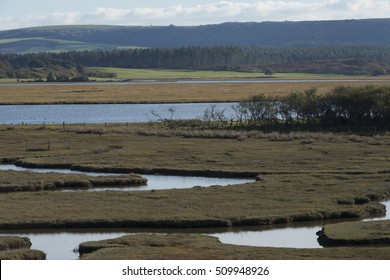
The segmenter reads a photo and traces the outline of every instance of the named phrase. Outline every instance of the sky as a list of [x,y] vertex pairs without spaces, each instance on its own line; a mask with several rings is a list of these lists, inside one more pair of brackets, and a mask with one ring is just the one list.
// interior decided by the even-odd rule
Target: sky
[[237,0],[224,1],[214,0],[206,1],[152,0],[133,1],[125,0],[19,0],[0,0],[0,30],[14,29],[25,27],[71,24],[147,25],[200,25],[227,22],[297,21],[306,20],[362,19],[367,18],[388,18],[390,14],[390,0],[320,0],[316,1],[302,0]]

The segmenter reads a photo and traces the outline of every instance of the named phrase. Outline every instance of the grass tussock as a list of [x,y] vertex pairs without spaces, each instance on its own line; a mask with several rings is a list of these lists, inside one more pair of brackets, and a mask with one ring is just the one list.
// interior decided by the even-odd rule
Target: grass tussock
[[30,240],[26,237],[8,236],[0,236],[0,251],[18,249],[29,249],[31,246],[32,245]]
[[0,260],[46,260],[46,254],[43,252],[38,250],[22,249],[18,249],[14,250],[0,251]]
[[40,251],[36,250],[30,250],[31,244],[32,246],[30,239],[26,237],[12,236],[0,236],[0,260],[42,260],[46,259],[46,254]]

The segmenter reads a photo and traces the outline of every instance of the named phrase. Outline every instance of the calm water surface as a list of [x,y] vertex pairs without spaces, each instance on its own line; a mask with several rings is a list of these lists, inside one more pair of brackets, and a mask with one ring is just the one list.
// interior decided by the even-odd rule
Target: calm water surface
[[140,122],[159,121],[155,114],[163,118],[171,119],[171,112],[173,109],[173,114],[172,119],[199,119],[205,110],[211,106],[215,106],[217,110],[225,110],[225,115],[229,118],[235,115],[232,105],[237,103],[173,103],[169,104],[65,104],[43,105],[0,105],[0,123],[7,124],[54,124],[60,124],[65,123],[69,124],[76,123],[115,123]]

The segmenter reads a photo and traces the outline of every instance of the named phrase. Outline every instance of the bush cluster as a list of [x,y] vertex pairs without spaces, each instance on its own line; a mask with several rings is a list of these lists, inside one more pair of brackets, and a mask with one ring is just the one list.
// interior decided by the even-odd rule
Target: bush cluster
[[390,87],[367,86],[363,87],[340,86],[333,89],[331,93],[324,95],[318,95],[315,88],[301,92],[296,92],[289,94],[286,98],[277,100],[261,95],[252,96],[249,101],[240,103],[234,107],[236,114],[236,121],[239,125],[259,128],[271,126],[280,125],[287,127],[303,126],[327,128],[336,126],[341,127],[359,128],[363,127],[382,128],[388,128],[390,125]]

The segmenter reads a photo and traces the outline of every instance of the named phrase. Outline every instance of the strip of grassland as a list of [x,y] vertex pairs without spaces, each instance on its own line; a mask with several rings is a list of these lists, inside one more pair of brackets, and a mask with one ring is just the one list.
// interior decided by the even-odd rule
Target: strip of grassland
[[319,241],[322,246],[353,246],[386,245],[390,245],[390,220],[386,220],[382,221],[376,221],[354,222],[348,222],[337,224],[330,225],[326,225],[323,230],[318,233],[319,237]]
[[87,67],[86,69],[90,71],[97,71],[103,73],[111,73],[116,75],[115,79],[121,80],[132,79],[226,79],[249,78],[262,78],[283,79],[287,78],[292,79],[361,79],[367,79],[367,76],[356,76],[336,74],[326,74],[304,73],[277,73],[271,76],[267,76],[261,72],[226,71],[208,70],[182,69],[137,69],[121,68],[99,67]]
[[93,260],[144,259],[150,260],[153,259],[158,260],[187,259],[191,260],[196,259],[204,260],[215,259],[239,259],[243,260],[248,259],[264,260],[275,259],[286,259],[291,260],[295,259],[304,260],[308,259],[315,260],[323,259],[321,260],[338,259],[347,260],[352,259],[359,260],[363,259],[388,260],[390,253],[390,247],[378,248],[338,248],[316,249],[299,249],[279,248],[257,247],[241,246],[224,244],[220,243],[217,238],[203,235],[179,235],[173,234],[167,235],[146,234],[142,235],[136,235],[126,236],[114,239],[82,243],[80,247],[81,258]]
[[78,84],[74,83],[64,84],[27,84],[23,86],[5,85],[0,86],[0,104],[72,104],[76,103],[80,104],[105,103],[166,103],[189,102],[220,102],[247,101],[251,96],[262,94],[273,97],[281,97],[293,92],[302,91],[312,88],[316,88],[321,95],[331,91],[335,87],[340,85],[351,86],[376,85],[381,85],[385,86],[390,84],[390,80],[378,80],[317,81],[308,81],[302,82],[296,81],[277,83],[271,81],[259,83],[246,82],[240,83],[229,83],[222,81],[215,83],[191,83],[133,84],[110,84],[100,83]]
[[46,173],[42,174],[31,172],[5,171],[0,171],[0,192],[36,191],[51,191],[61,189],[87,189],[95,187],[126,186],[135,186],[146,185],[147,180],[135,174],[124,175],[120,176],[106,176],[92,177],[81,174],[68,174]]

